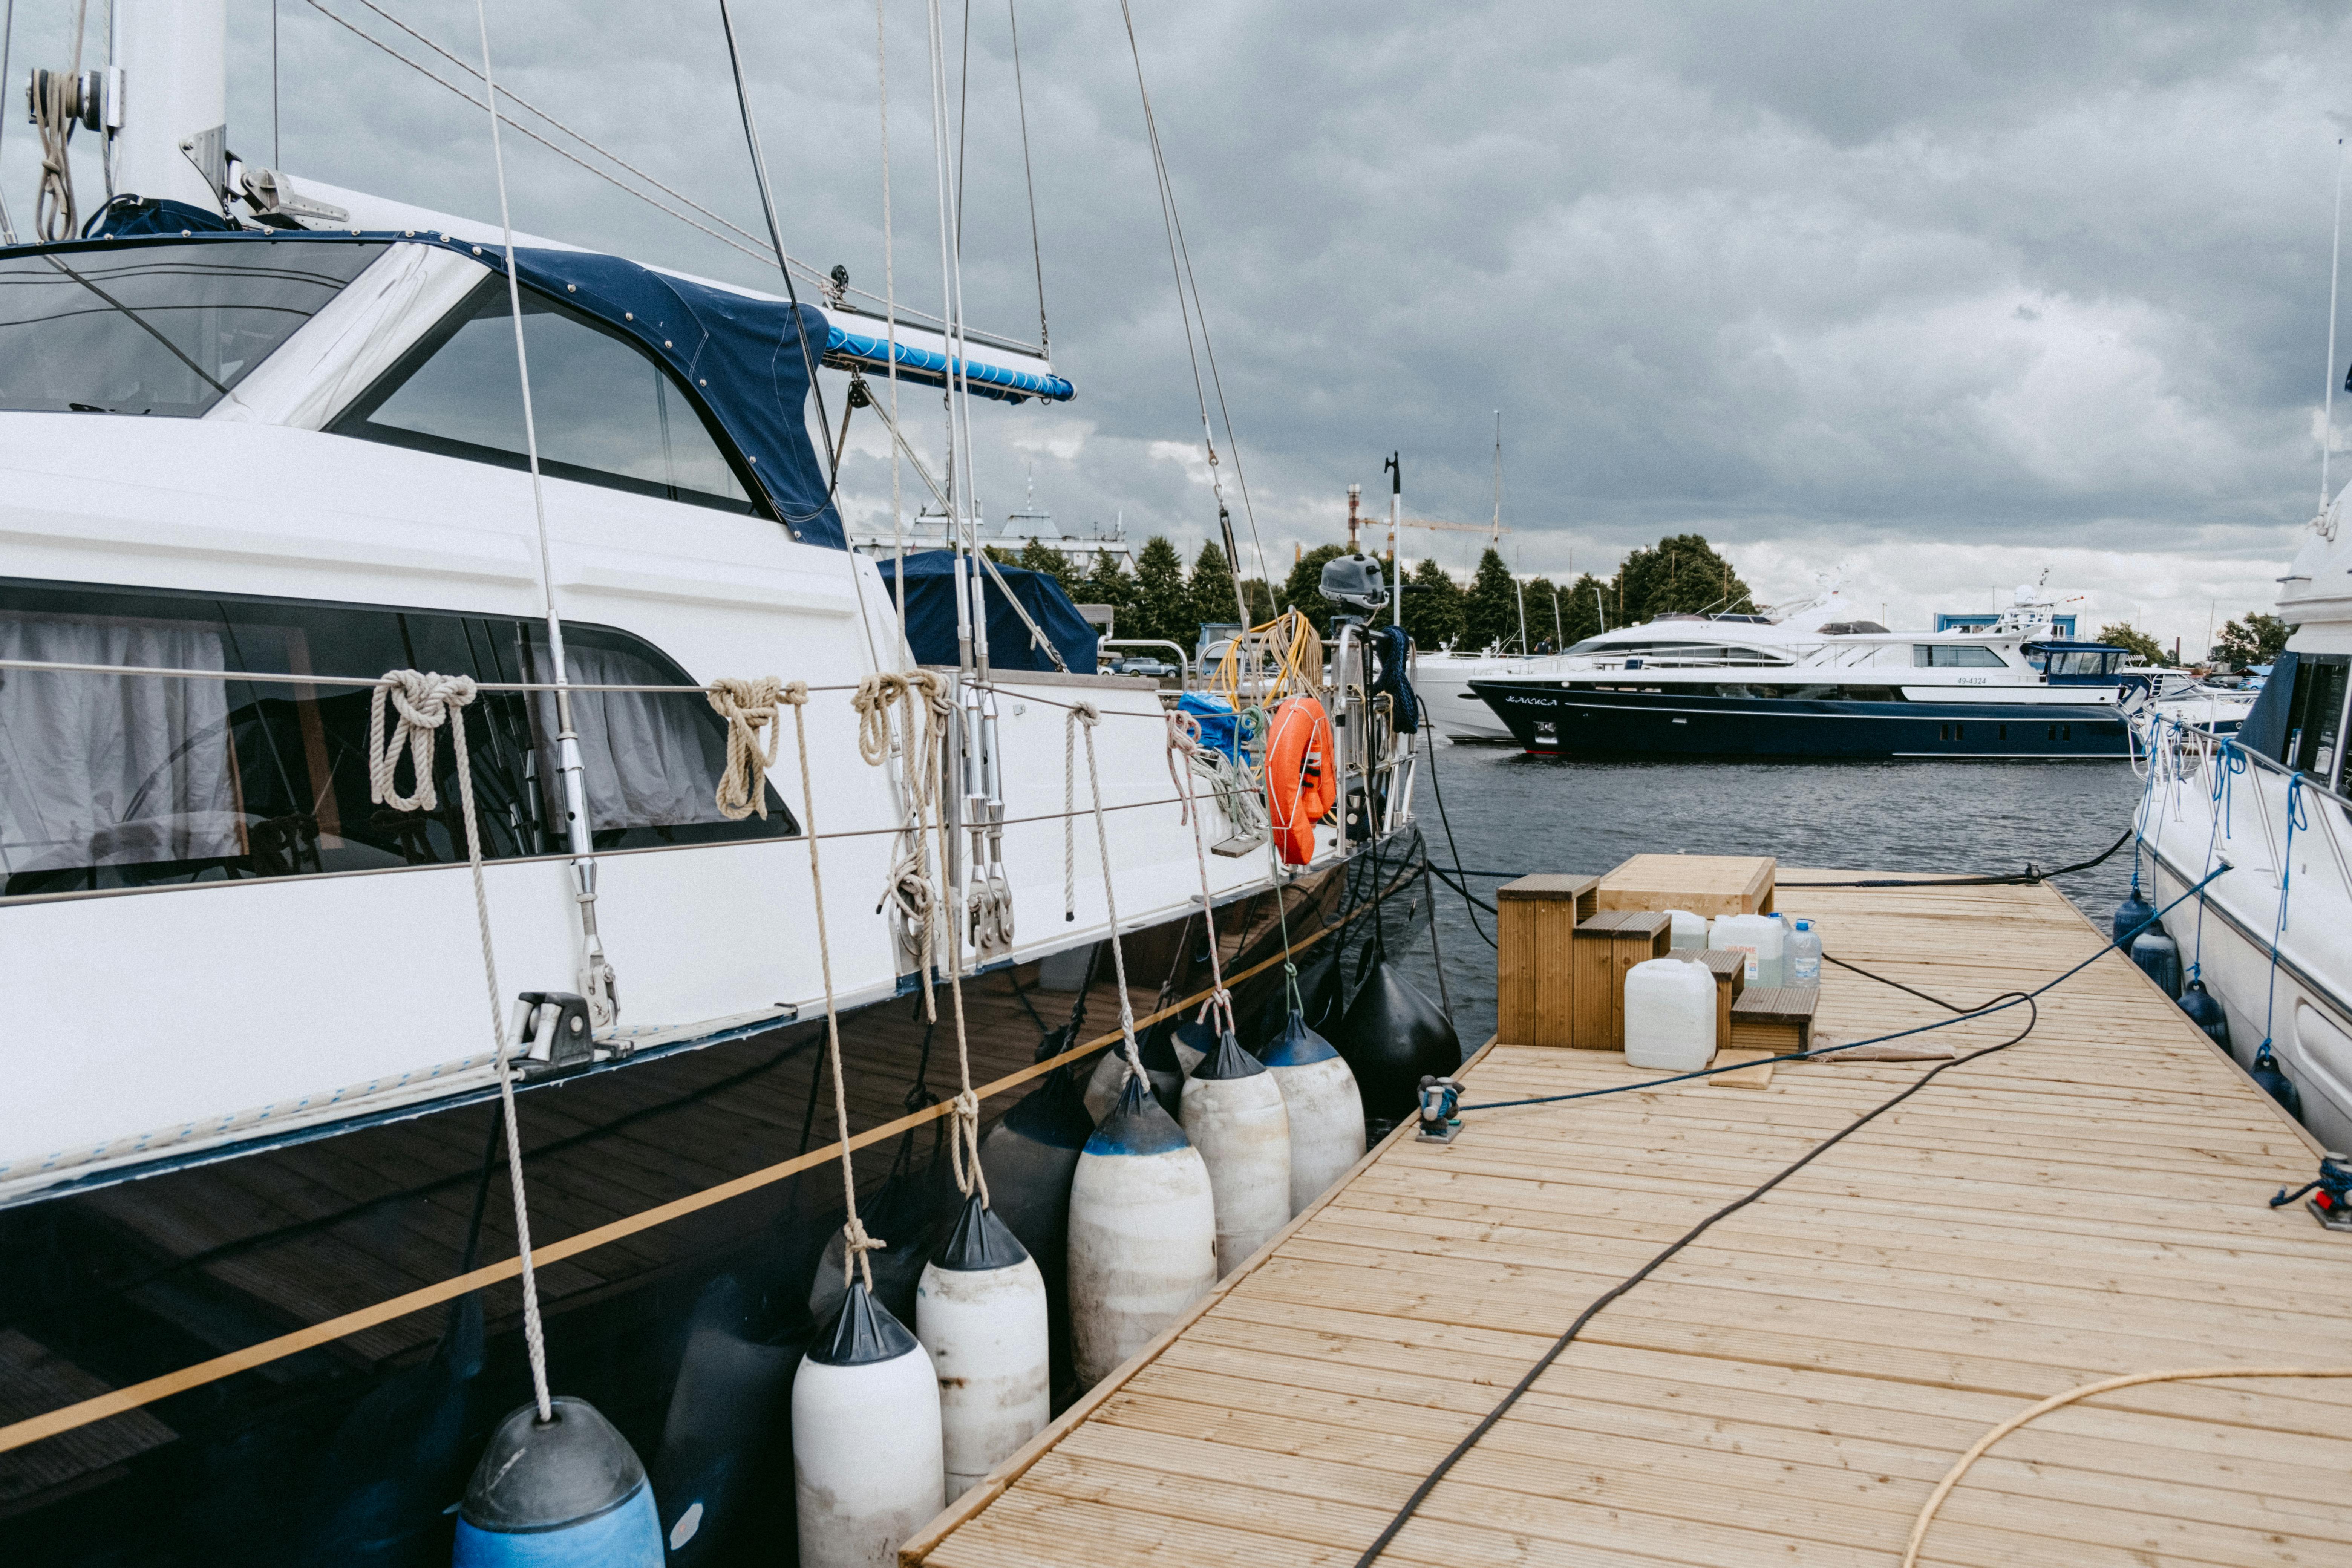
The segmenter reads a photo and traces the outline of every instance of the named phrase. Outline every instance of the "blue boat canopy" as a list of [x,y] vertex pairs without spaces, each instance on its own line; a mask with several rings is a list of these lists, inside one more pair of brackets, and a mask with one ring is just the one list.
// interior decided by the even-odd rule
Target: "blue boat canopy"
[[[906,556],[906,636],[919,664],[953,665],[959,662],[953,552],[936,549]],[[1096,673],[1098,636],[1052,576],[1013,566],[1000,566],[997,570],[1073,673]],[[1055,667],[991,576],[986,585],[988,649],[991,665],[998,670],[1051,670]],[[898,562],[883,557],[877,561],[885,589],[896,599]]]

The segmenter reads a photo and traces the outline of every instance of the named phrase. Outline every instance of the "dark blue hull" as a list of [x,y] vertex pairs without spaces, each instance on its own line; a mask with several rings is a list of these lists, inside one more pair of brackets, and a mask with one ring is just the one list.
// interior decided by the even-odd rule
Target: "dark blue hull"
[[1548,688],[1508,682],[1472,682],[1472,689],[1494,710],[1524,750],[1535,754],[1836,759],[2105,759],[2127,755],[2126,725],[2114,706],[1738,697],[1626,690]]
[[[671,1568],[740,1563],[786,1568],[796,1559],[788,1397],[796,1366],[841,1279],[825,1256],[843,1219],[819,1021],[527,1088],[519,1100],[535,1241],[543,1247],[760,1173],[780,1178],[545,1265],[539,1277],[554,1388],[590,1401],[630,1439],[651,1474]],[[0,1426],[182,1368],[441,1282],[514,1253],[497,1103],[491,1100],[181,1166],[0,1208]],[[499,1283],[0,1456],[0,1563],[84,1568],[235,1563],[447,1568],[457,1501],[493,1425],[530,1397],[516,1288]],[[1421,873],[1416,834],[1381,854],[1303,878],[1284,889],[1290,940],[1328,931],[1299,962],[1311,1009],[1340,1006],[1381,921],[1401,954],[1416,914],[1410,898],[1370,898]],[[873,1260],[878,1293],[897,1289],[911,1324],[914,1279],[956,1210],[940,1119],[877,1142],[857,1156],[862,1217],[890,1247]],[[1084,995],[1040,991],[1034,965],[993,972],[966,984],[972,1079],[984,1085],[1118,1026],[1108,958]],[[860,1008],[841,1021],[853,1131],[864,1132],[956,1092],[953,1025],[924,1026],[919,995]],[[1200,921],[1180,920],[1126,937],[1132,984],[1176,1004],[1211,984]],[[1223,906],[1216,919],[1227,975],[1279,956],[1282,926],[1271,894]],[[1246,1039],[1262,1043],[1285,1018],[1284,974],[1276,963],[1232,987]],[[1039,1089],[1033,1080],[983,1100],[987,1123]],[[1056,1405],[1076,1393],[1065,1370]]]

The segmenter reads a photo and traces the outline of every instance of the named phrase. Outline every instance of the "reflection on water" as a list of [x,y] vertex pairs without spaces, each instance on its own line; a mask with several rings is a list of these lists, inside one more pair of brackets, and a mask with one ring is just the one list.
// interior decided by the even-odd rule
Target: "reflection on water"
[[[1441,744],[1424,767],[1416,806],[1435,864],[1453,864],[1430,773],[1442,787],[1462,866],[1479,870],[1601,873],[1635,853],[1771,854],[1784,865],[1976,874],[2066,865],[2096,855],[2126,828],[2142,785],[2125,762],[1825,763],[1600,762],[1528,756],[1509,747]],[[1472,929],[1461,900],[1438,886],[1438,935],[1459,1031],[1466,1045],[1483,1042],[1494,1030],[1494,951]],[[2129,847],[2105,864],[2058,884],[2102,927],[2130,880]],[[1434,993],[1435,983],[1425,937],[1405,964],[1415,981]],[[1793,917],[1806,913],[1801,895],[1791,891],[1776,905]],[[1478,878],[1469,885],[1490,903],[1498,879]],[[1491,936],[1493,918],[1478,910],[1477,922]]]

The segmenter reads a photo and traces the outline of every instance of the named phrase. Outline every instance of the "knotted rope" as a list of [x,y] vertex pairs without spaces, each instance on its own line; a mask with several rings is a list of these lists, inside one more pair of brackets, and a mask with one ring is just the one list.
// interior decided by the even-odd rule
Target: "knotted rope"
[[803,820],[811,859],[812,885],[824,996],[828,1060],[835,1110],[845,1198],[845,1288],[861,1275],[866,1289],[872,1290],[872,1268],[866,1254],[887,1247],[887,1242],[868,1236],[857,1213],[854,1168],[838,1026],[837,1003],[830,963],[829,939],[821,872],[820,838],[814,819],[813,785],[804,718],[808,691],[805,682],[794,681],[780,689],[779,700],[793,710],[803,801]]
[[[940,873],[950,863],[945,814],[936,811],[940,761],[953,700],[946,680],[931,671],[918,670],[903,675],[885,672],[864,678],[852,701],[860,720],[860,753],[870,765],[884,766],[894,753],[901,756],[906,821],[900,831],[900,852],[885,895],[908,935],[918,931],[927,1022],[937,1021],[933,973],[940,915],[947,902],[930,877],[927,832],[937,832]],[[977,1193],[984,1208],[992,1203],[979,1159],[980,1101],[971,1081],[966,1018],[961,989],[961,941],[953,921],[949,922],[947,962],[961,1088],[953,1098],[950,1149],[957,1187],[967,1198]],[[894,738],[890,716],[895,706],[901,721]]]
[[[368,763],[372,804],[384,804],[402,811],[436,811],[439,804],[435,780],[436,735],[452,708],[461,709],[473,701],[478,689],[471,677],[428,675],[413,670],[396,670],[383,676],[372,690]],[[395,787],[394,775],[404,750],[411,759],[415,783],[413,793],[403,795]],[[470,793],[470,780],[466,775],[464,738],[460,725],[454,734],[462,794]],[[398,716],[388,745],[384,731],[387,700]]]
[[[715,792],[715,804],[723,817],[740,822],[756,812],[763,821],[767,816],[764,787],[766,769],[775,764],[782,729],[777,721],[784,687],[777,677],[721,678],[712,680],[706,689],[707,700],[727,723],[727,750],[724,768]],[[763,730],[766,735],[764,751],[761,742]]]
[[[391,805],[394,809],[433,811],[437,804],[433,780],[436,733],[446,723],[451,734],[461,817],[468,860],[495,1048],[518,1247],[527,1354],[540,1422],[552,1420],[542,1324],[537,1291],[509,1041],[488,915],[480,837],[462,710],[475,700],[478,687],[472,679],[402,669],[387,673],[373,689],[368,759],[372,804]],[[403,750],[412,758],[416,782],[414,795],[402,796],[392,782]],[[399,721],[387,744],[383,721],[387,700],[398,712]]]
[[[1101,799],[1094,733],[1101,716],[1093,704],[1082,701],[1073,704],[1066,717],[1066,756],[1073,755],[1077,735],[1083,731],[1103,881],[1110,943],[1113,951],[1123,1052],[1130,1078],[1148,1084],[1148,1079],[1140,1060],[1117,911],[1106,821]],[[1074,907],[1074,848],[1070,853],[1072,901]]]
[[[851,701],[859,721],[859,752],[869,765],[885,766],[895,754],[901,759],[900,789],[904,818],[898,831],[898,849],[877,912],[889,905],[901,943],[915,950],[923,977],[926,1022],[937,1021],[930,973],[934,963],[936,911],[944,902],[930,879],[925,823],[938,795],[940,754],[953,703],[947,681],[932,672],[918,670],[905,674],[879,673],[862,679]],[[894,735],[890,714],[898,708],[901,719]]]
[[[1231,995],[1223,980],[1220,951],[1213,918],[1213,900],[1206,863],[1206,851],[1199,808],[1192,791],[1192,762],[1202,752],[1199,722],[1192,715],[1172,710],[1166,715],[1167,755],[1171,777],[1182,795],[1181,818],[1192,826],[1195,846],[1207,945],[1213,977],[1213,990],[1197,1013],[1195,1022],[1207,1022],[1213,1013],[1222,1013],[1225,1031],[1236,1028]],[[1180,755],[1186,765],[1178,767]]]

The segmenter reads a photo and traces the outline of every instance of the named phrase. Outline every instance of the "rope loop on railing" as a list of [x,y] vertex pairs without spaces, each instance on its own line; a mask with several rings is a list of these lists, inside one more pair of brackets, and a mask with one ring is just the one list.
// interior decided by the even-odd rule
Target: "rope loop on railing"
[[784,689],[779,677],[721,678],[712,680],[706,689],[708,702],[728,725],[725,765],[715,791],[716,807],[726,819],[739,822],[756,813],[763,821],[767,817],[765,772],[776,763],[781,738],[780,710]]
[[[436,736],[448,715],[473,703],[478,690],[471,677],[438,675],[404,669],[387,672],[372,691],[368,758],[371,804],[388,805],[400,811],[436,811],[439,803],[435,780]],[[413,793],[402,795],[394,782],[403,751],[410,756],[415,781]],[[387,743],[384,725],[387,702],[398,717]],[[463,771],[464,743],[461,725],[455,728],[455,742]]]

